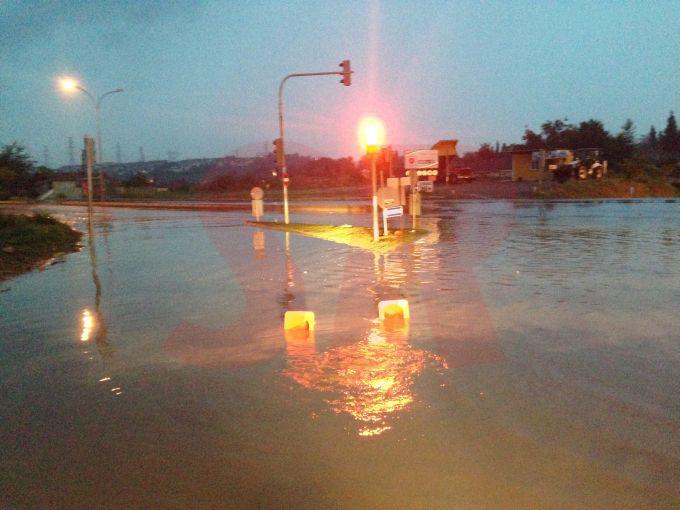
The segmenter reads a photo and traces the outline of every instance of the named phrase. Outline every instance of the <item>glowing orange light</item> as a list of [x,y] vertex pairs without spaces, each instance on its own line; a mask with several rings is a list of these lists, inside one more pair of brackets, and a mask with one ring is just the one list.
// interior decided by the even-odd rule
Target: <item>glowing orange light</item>
[[335,413],[347,413],[359,423],[358,435],[363,436],[378,435],[390,429],[389,418],[396,413],[409,408],[415,399],[412,389],[415,379],[430,361],[434,361],[445,368],[445,362],[436,355],[411,347],[408,342],[408,321],[403,328],[389,332],[376,327],[372,328],[364,339],[354,344],[334,347],[322,352],[317,352],[313,340],[301,340],[285,331],[289,367],[283,372],[303,387],[327,393],[326,401]]
[[80,340],[83,342],[87,342],[91,338],[93,331],[95,327],[95,319],[93,313],[88,309],[84,309],[82,313],[82,325],[81,336]]
[[383,122],[378,118],[370,116],[366,116],[360,120],[358,128],[358,134],[359,142],[368,153],[376,152],[379,148],[381,146],[385,144],[385,127]]
[[79,86],[78,82],[74,79],[69,77],[63,77],[59,79],[59,84],[61,88],[64,92],[71,93],[77,90]]

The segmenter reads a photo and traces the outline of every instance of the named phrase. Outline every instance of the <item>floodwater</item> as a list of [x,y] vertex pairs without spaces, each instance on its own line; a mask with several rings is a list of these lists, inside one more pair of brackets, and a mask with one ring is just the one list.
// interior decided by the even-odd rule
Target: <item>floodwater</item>
[[[97,209],[91,238],[84,237],[83,249],[46,268],[0,284],[0,508],[678,508],[680,504],[680,205],[677,201],[621,201],[561,203],[461,202],[437,205],[421,222],[431,233],[414,244],[380,256],[343,245],[244,226],[246,213]],[[283,332],[283,314],[288,310],[310,310],[316,313],[316,329],[308,334]],[[377,321],[379,300],[408,299],[410,320]],[[367,215],[300,215],[294,221],[366,224]],[[84,209],[55,207],[51,212],[87,233],[88,224]]]

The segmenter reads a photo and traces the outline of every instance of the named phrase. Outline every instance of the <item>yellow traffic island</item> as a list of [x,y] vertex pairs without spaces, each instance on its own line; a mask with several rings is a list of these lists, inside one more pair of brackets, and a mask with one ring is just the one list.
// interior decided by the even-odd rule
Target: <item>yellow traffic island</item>
[[322,239],[333,242],[382,253],[388,252],[402,245],[414,242],[428,233],[428,231],[420,229],[413,231],[409,229],[399,230],[392,230],[387,236],[381,235],[377,242],[373,242],[373,233],[372,228],[347,225],[340,226],[297,223],[259,222],[247,221],[246,225],[257,227],[293,233]]

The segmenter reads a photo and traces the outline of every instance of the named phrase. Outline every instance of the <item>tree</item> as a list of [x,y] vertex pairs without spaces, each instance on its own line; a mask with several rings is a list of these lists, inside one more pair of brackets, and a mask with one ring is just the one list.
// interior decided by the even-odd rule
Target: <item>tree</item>
[[659,144],[661,149],[665,152],[672,155],[680,155],[680,134],[677,125],[673,110],[671,111],[667,121],[666,127],[659,138]]
[[549,148],[572,148],[573,140],[573,136],[574,126],[567,123],[566,117],[564,120],[546,121],[541,127],[546,143]]
[[605,152],[609,152],[612,145],[612,137],[606,129],[601,121],[593,119],[588,120],[580,123],[578,129],[578,140],[579,148],[602,148]]
[[635,129],[633,121],[628,118],[622,127],[622,131],[616,136],[616,151],[619,158],[624,159],[632,157],[635,150]]
[[530,129],[525,129],[525,132],[522,138],[524,141],[524,145],[526,149],[532,150],[546,148],[546,144],[544,140],[541,135],[534,132]]
[[658,139],[657,132],[654,126],[652,125],[648,134],[641,139],[638,146],[640,155],[652,161],[657,162],[658,158]]
[[655,149],[657,145],[658,140],[657,139],[657,133],[654,126],[653,125],[650,127],[650,131],[647,137],[647,142],[649,146],[651,149]]
[[33,163],[23,147],[16,142],[4,146],[0,152],[0,196],[7,198],[11,196],[33,196],[34,192],[32,180],[32,175],[34,170]]
[[496,156],[496,153],[490,143],[482,143],[479,148],[477,152],[478,157],[483,160],[486,159],[490,159]]

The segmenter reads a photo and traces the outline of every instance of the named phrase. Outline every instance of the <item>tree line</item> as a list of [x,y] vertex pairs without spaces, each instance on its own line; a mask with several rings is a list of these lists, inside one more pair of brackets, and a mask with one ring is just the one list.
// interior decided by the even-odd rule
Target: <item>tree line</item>
[[44,191],[48,185],[51,172],[48,168],[41,166],[36,167],[24,147],[15,142],[3,147],[0,151],[0,200],[5,200],[13,196],[34,198]]
[[523,137],[524,145],[527,149],[553,148],[565,148],[569,149],[584,148],[601,148],[608,159],[615,162],[638,156],[644,156],[654,163],[660,164],[676,162],[680,157],[680,134],[674,114],[671,110],[667,119],[665,129],[658,133],[655,126],[651,126],[649,132],[641,137],[636,137],[636,128],[632,119],[627,119],[617,134],[613,135],[606,130],[601,121],[593,119],[581,122],[577,125],[568,123],[567,119],[544,122],[539,133],[526,129]]
[[[637,136],[635,123],[628,118],[616,135],[607,131],[601,121],[592,119],[575,124],[563,119],[543,122],[539,132],[526,128],[520,144],[482,144],[478,150],[466,154],[456,162],[454,166],[470,166],[477,171],[507,170],[510,166],[509,152],[516,149],[566,149],[599,148],[613,172],[634,179],[680,177],[680,134],[674,112],[670,111],[664,128],[659,133],[653,124],[645,135]],[[36,166],[22,146],[15,142],[0,149],[0,200],[15,196],[34,198],[48,187],[53,172],[46,167]],[[307,185],[326,185],[345,186],[365,182],[369,162],[362,160],[356,162],[351,158],[314,158],[293,154],[288,156],[289,172],[295,176],[296,183]],[[280,176],[273,174],[273,155],[254,159],[244,173],[208,172],[200,184],[182,183],[183,188],[201,191],[218,191],[278,183]],[[140,186],[148,184],[142,174],[123,184]]]
[[659,133],[653,124],[647,133],[641,136],[637,136],[635,124],[631,119],[627,119],[617,134],[610,133],[599,120],[591,119],[575,124],[563,119],[544,122],[538,132],[526,128],[522,137],[523,143],[515,144],[502,144],[496,143],[495,147],[488,143],[482,144],[478,150],[463,156],[461,163],[473,166],[496,165],[507,165],[507,155],[513,150],[520,149],[537,150],[598,148],[602,150],[602,156],[608,163],[613,172],[632,178],[680,176],[680,134],[674,112],[670,111],[665,127]]

